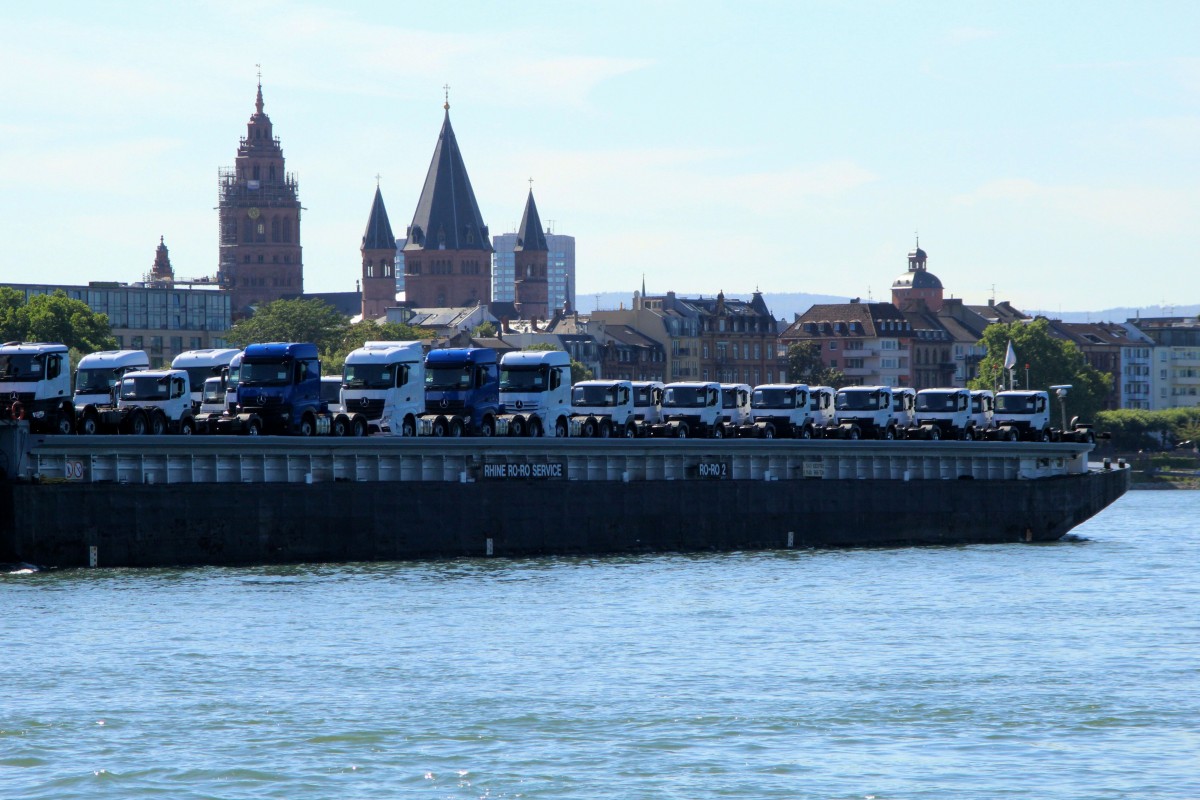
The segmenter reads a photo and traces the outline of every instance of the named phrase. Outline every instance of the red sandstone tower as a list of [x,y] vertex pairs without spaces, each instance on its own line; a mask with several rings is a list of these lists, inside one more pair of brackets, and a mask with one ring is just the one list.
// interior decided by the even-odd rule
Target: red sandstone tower
[[447,101],[444,106],[445,117],[425,183],[407,234],[404,252],[406,304],[413,307],[450,307],[491,303],[491,255],[493,251],[487,226],[483,222],[449,118]]
[[547,268],[548,264],[548,247],[531,189],[518,231],[514,254],[515,304],[522,320],[545,319],[549,318]]
[[160,236],[160,243],[157,248],[154,262],[148,277],[149,281],[154,284],[172,284],[174,280],[173,269],[170,262],[168,250],[162,236]]
[[396,305],[396,280],[394,270],[396,243],[379,187],[377,188],[361,247],[362,261],[361,296],[363,320],[377,319],[386,315],[386,308]]
[[296,176],[285,172],[284,159],[279,139],[274,137],[271,119],[265,114],[260,80],[258,87],[255,112],[250,117],[245,138],[241,139],[234,167],[219,170],[219,205],[220,237],[218,281],[231,291],[231,308],[234,319],[248,316],[254,307],[285,297],[296,297],[302,294],[303,284],[300,238],[300,205]]
[[922,301],[929,310],[936,313],[942,308],[944,300],[944,290],[941,281],[926,269],[927,253],[920,248],[918,239],[917,246],[908,255],[908,271],[896,279],[892,285],[892,304],[901,309],[907,308],[912,301]]

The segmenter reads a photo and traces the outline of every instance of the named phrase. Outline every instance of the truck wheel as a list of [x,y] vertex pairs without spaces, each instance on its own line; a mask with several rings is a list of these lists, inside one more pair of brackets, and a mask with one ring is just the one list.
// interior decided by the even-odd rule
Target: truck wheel
[[685,439],[689,437],[688,425],[684,422],[680,422],[676,428],[676,438]]
[[63,435],[68,435],[72,433],[74,429],[74,422],[73,418],[68,412],[59,410],[55,420],[54,432]]
[[480,428],[480,436],[485,437],[491,437],[494,433],[494,420],[490,417],[485,417],[482,422]]
[[883,434],[881,438],[890,441],[896,439],[894,428],[888,427]]
[[298,431],[298,434],[303,437],[308,437],[313,435],[314,431],[314,423],[311,415],[307,414],[303,415]]
[[762,438],[768,439],[772,439],[776,438],[776,432],[773,424],[769,423],[763,427],[761,433]]
[[432,435],[436,437],[445,437],[448,433],[448,425],[444,418],[439,418],[434,421],[432,428]]
[[940,440],[941,436],[940,428],[936,426],[933,426],[928,429],[927,434],[928,438],[935,441]]
[[1041,432],[1040,439],[1041,442],[1051,442],[1051,435],[1049,429],[1045,429]]
[[851,440],[859,440],[861,436],[861,432],[857,425],[852,425],[847,434],[847,438]]
[[632,439],[636,438],[637,434],[636,428],[631,422],[625,426],[624,431],[624,437],[627,439]]
[[805,425],[800,433],[800,439],[813,439],[813,430],[811,426]]
[[540,420],[536,418],[534,418],[529,421],[529,430],[528,435],[532,438],[539,438],[543,436],[544,432],[542,424]]
[[582,435],[586,438],[592,438],[596,436],[597,428],[595,420],[590,418],[584,421],[582,428]]
[[564,419],[559,418],[555,425],[554,433],[555,438],[567,438],[568,434],[568,428],[567,423]]
[[455,438],[462,437],[464,432],[463,427],[463,423],[458,418],[451,421],[449,429],[449,436]]
[[724,423],[717,423],[712,430],[712,438],[717,439],[724,439],[725,437]]
[[331,435],[338,437],[343,437],[348,435],[347,419],[343,416],[336,416],[331,423]]
[[598,434],[600,438],[606,439],[610,437],[612,432],[610,422],[607,420],[602,420],[599,425]]
[[80,428],[79,432],[84,435],[96,435],[99,430],[99,424],[97,416],[94,411],[86,411],[80,424]]
[[194,420],[190,417],[185,417],[180,423],[179,431],[180,435],[184,435],[189,436],[195,434],[195,425]]
[[149,433],[156,436],[160,436],[166,433],[168,425],[165,414],[159,409],[155,409],[151,414],[149,428]]
[[355,437],[365,437],[367,434],[367,424],[364,418],[360,416],[353,420],[350,431],[351,435]]
[[1004,435],[1004,440],[1011,442],[1016,442],[1019,440],[1019,436],[1016,430],[1009,429]]
[[404,418],[401,428],[401,435],[404,437],[415,437],[416,433],[415,422],[411,416]]
[[509,436],[520,437],[525,435],[525,421],[523,417],[517,416],[510,421],[509,430]]
[[974,432],[972,428],[964,428],[962,435],[962,439],[965,441],[974,441]]
[[260,420],[256,419],[252,419],[247,422],[246,429],[246,435],[253,436],[258,436],[262,434]]
[[138,409],[130,413],[127,423],[127,428],[129,434],[136,435],[146,435],[148,428],[148,422],[144,413]]

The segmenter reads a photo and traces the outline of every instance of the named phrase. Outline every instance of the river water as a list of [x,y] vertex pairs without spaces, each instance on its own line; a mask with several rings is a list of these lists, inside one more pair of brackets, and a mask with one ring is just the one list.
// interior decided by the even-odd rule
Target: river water
[[755,798],[1200,798],[1200,492],[1133,492],[1059,544],[819,551],[169,570],[81,570],[0,576],[0,797],[5,798]]

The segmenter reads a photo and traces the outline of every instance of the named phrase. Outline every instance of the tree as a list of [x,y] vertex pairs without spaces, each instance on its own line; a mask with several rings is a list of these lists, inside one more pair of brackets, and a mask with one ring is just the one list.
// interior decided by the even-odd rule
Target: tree
[[285,299],[277,300],[260,307],[251,317],[238,321],[226,335],[227,341],[233,346],[244,348],[247,344],[278,341],[291,342],[310,342],[316,344],[323,354],[339,347],[349,325],[347,319],[325,301],[315,299]]
[[1068,418],[1078,416],[1084,419],[1094,419],[1103,406],[1111,387],[1111,376],[1093,368],[1073,342],[1055,337],[1051,334],[1048,320],[1040,318],[1033,321],[991,325],[985,329],[982,340],[987,349],[987,355],[980,363],[978,377],[970,382],[971,388],[990,389],[1000,385],[1007,376],[1003,367],[1009,341],[1011,341],[1017,359],[1015,388],[1023,386],[1028,365],[1028,388],[1046,390],[1053,385],[1068,384],[1072,386],[1066,400]]
[[[593,378],[593,372],[584,365],[571,357],[570,364],[572,379],[572,384]],[[523,349],[526,351],[552,351],[561,350],[561,348],[551,343],[535,343]]]
[[484,321],[473,329],[471,333],[472,338],[494,338],[497,334],[497,330],[494,324],[489,321]]
[[387,341],[392,342],[425,340],[435,337],[433,331],[400,323],[386,323],[380,324],[370,320],[365,320],[346,326],[338,346],[322,355],[322,370],[330,374],[341,372],[347,355],[353,350],[363,346],[368,341]]
[[845,386],[846,376],[839,370],[825,366],[821,358],[821,346],[818,341],[794,342],[787,350],[787,366],[788,380],[795,383],[803,383],[812,386],[827,386],[835,387]]
[[26,341],[62,343],[83,353],[116,348],[107,314],[96,314],[84,301],[69,298],[61,289],[51,294],[34,295],[26,301],[24,294],[10,287],[0,287],[0,334],[4,341]]

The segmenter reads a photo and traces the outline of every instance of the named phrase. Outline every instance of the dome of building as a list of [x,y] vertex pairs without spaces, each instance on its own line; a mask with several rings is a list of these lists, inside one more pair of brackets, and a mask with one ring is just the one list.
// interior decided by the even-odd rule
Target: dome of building
[[892,284],[892,289],[942,289],[943,286],[939,278],[923,268],[901,274]]

